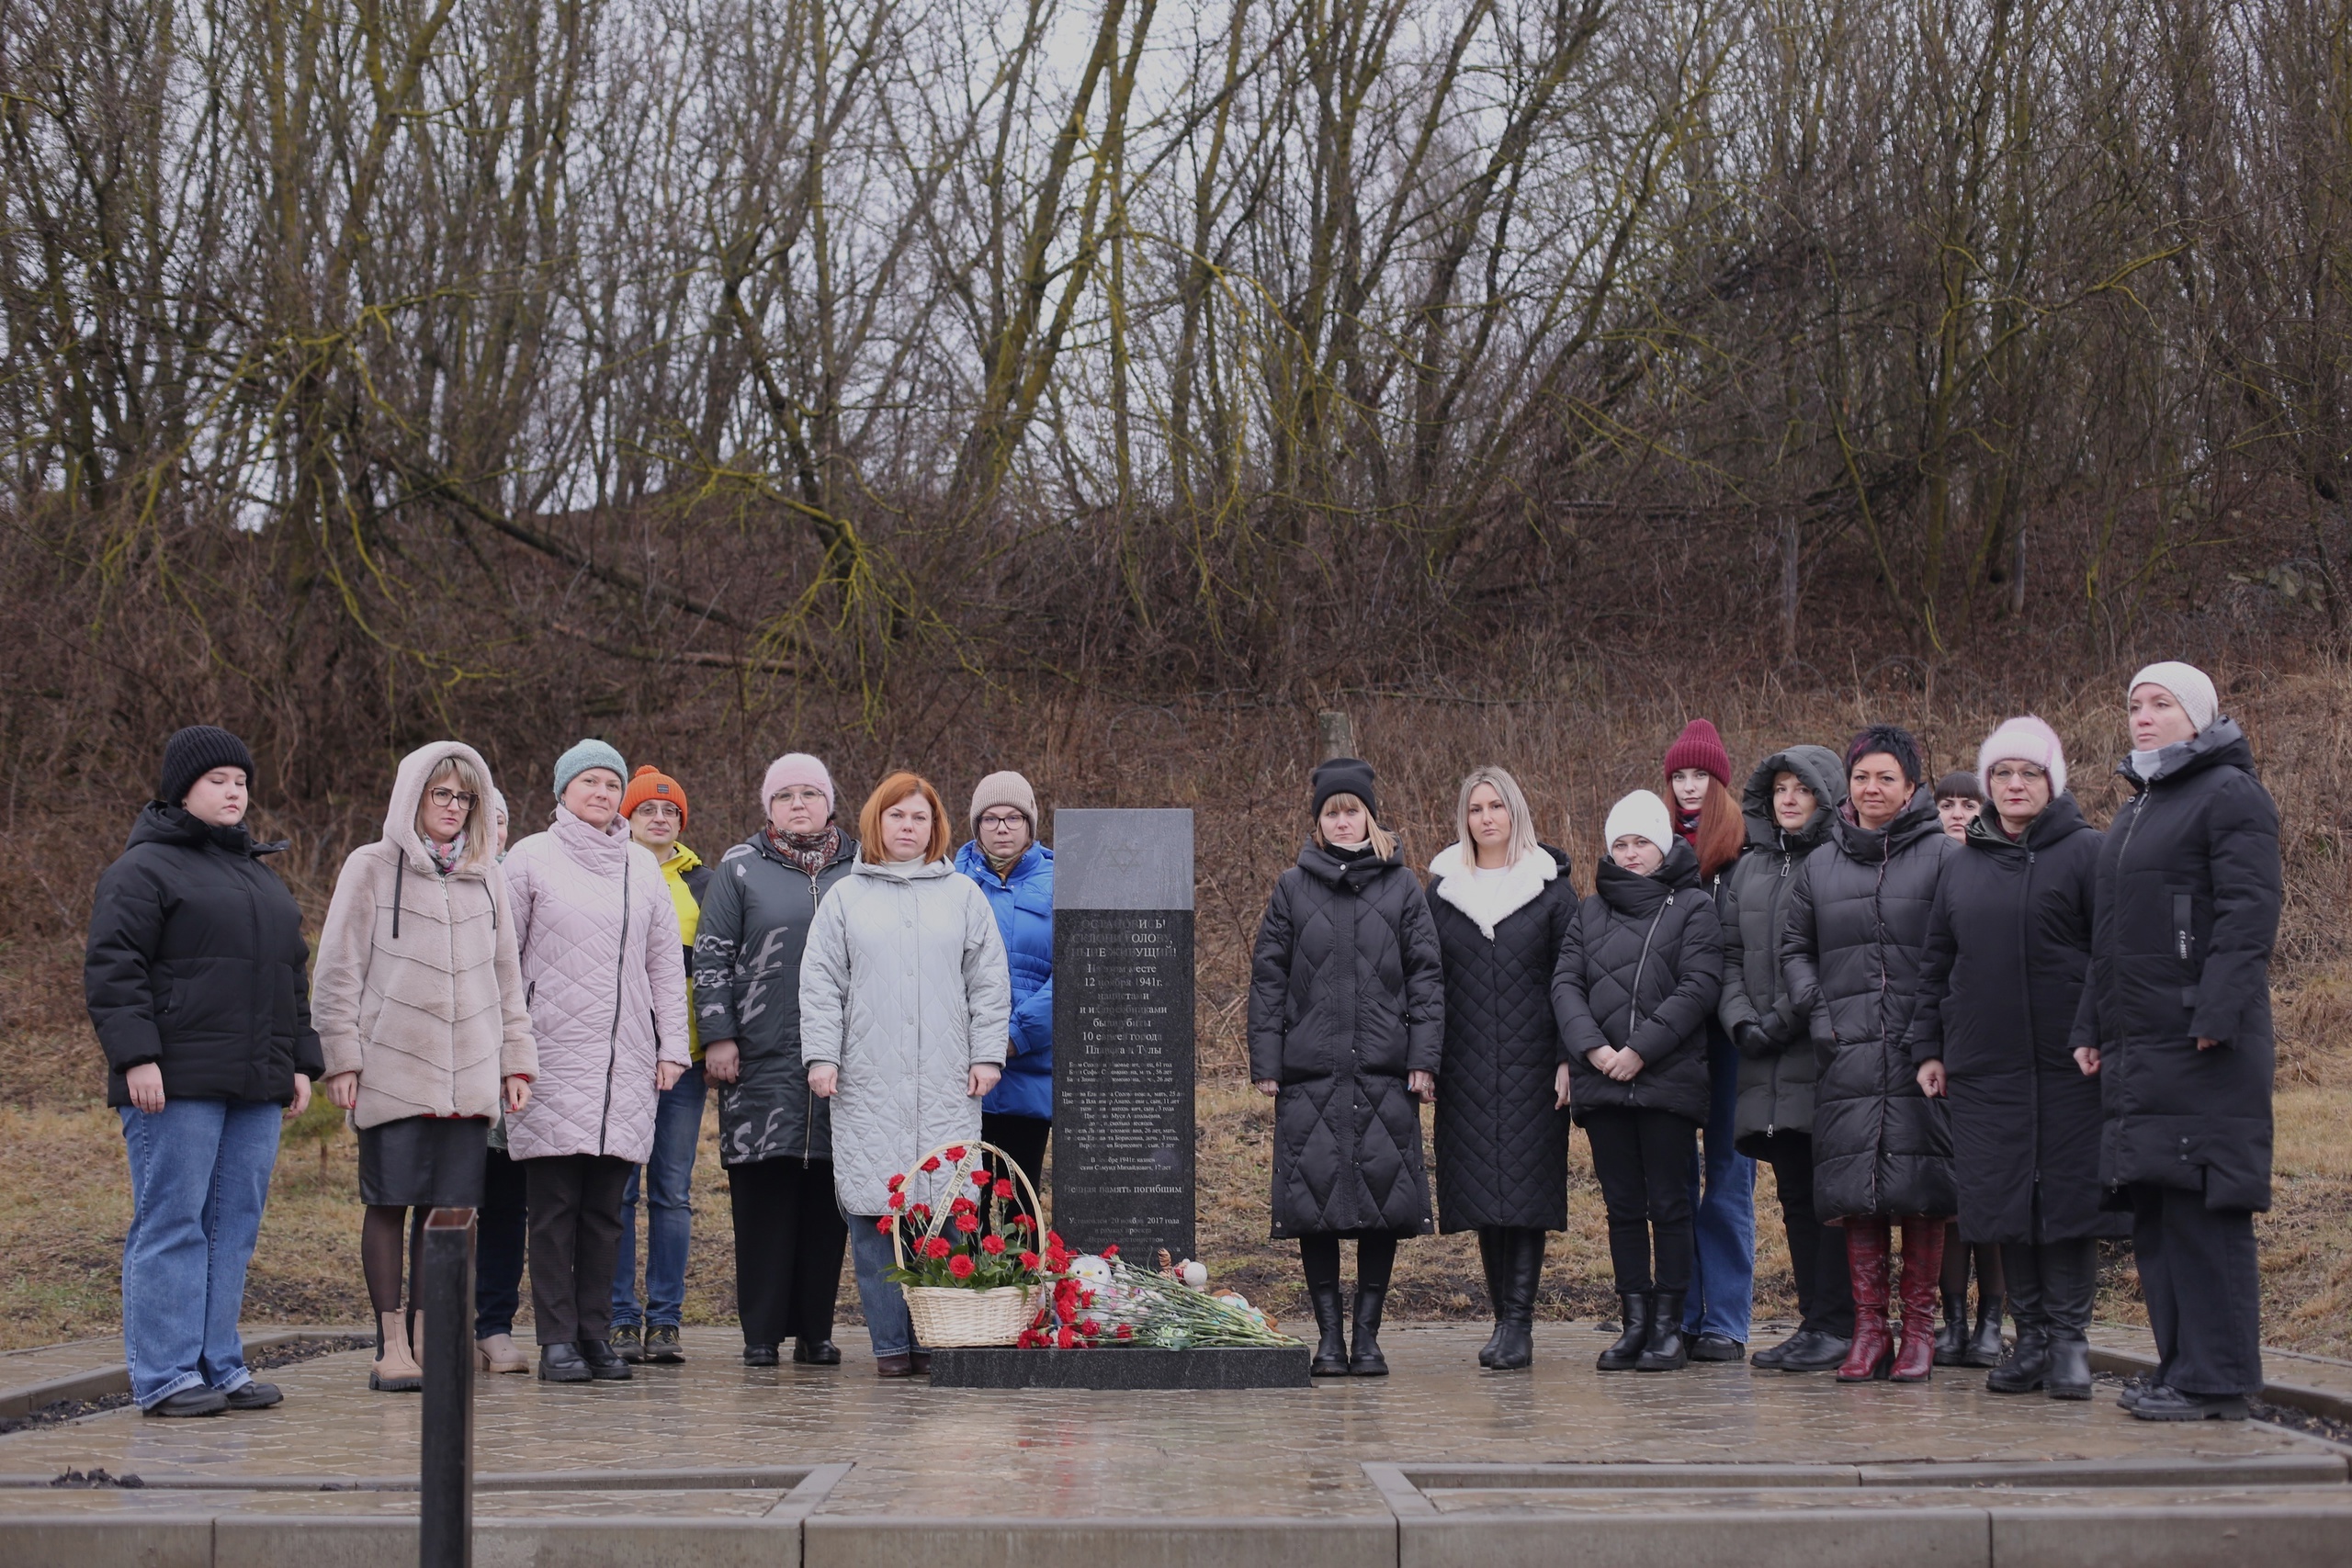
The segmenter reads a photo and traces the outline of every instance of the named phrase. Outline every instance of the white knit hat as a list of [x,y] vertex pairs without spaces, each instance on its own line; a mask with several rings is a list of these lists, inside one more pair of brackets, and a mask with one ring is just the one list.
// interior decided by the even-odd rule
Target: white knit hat
[[814,756],[804,753],[786,753],[773,761],[764,773],[759,805],[763,817],[773,800],[786,788],[797,784],[820,790],[825,796],[829,815],[837,808],[835,785],[825,764]]
[[2067,789],[2067,770],[2060,739],[2050,726],[2035,716],[2023,716],[2005,720],[1980,748],[1977,767],[1978,777],[1988,788],[1992,768],[1996,762],[2014,760],[2030,762],[2042,768],[2049,775],[2053,798]]
[[1624,796],[1612,807],[1607,818],[1603,837],[1604,849],[1628,834],[1645,838],[1663,852],[1669,850],[1675,840],[1672,819],[1664,801],[1653,791],[1640,788]]
[[2216,685],[2205,672],[2182,661],[2163,661],[2145,666],[2131,679],[2126,694],[2144,683],[2154,683],[2168,691],[2200,733],[2212,724],[2220,710]]

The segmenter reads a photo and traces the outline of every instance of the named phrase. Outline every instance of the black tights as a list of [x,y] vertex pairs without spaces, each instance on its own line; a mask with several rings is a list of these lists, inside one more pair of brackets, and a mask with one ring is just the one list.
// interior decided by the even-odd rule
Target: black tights
[[379,1314],[402,1310],[403,1263],[402,1246],[404,1229],[408,1234],[408,1258],[421,1262],[424,1222],[429,1212],[425,1206],[367,1205],[361,1236],[364,1274],[373,1310]]
[[1945,1295],[1965,1299],[1972,1258],[1975,1266],[1980,1315],[1987,1299],[2007,1297],[2007,1288],[2001,1247],[1992,1243],[1964,1244],[1960,1239],[1957,1220],[1948,1225],[1940,1289]]
[[[1384,1289],[1389,1284],[1397,1248],[1398,1233],[1383,1231],[1353,1233],[1357,1243],[1358,1286]],[[1340,1267],[1340,1245],[1344,1233],[1314,1233],[1297,1237],[1304,1272],[1310,1290],[1319,1285],[1339,1288]]]

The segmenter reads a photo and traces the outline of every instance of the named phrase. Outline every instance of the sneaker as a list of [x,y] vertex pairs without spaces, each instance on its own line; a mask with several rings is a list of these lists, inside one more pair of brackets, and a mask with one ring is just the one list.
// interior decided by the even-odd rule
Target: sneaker
[[234,1411],[258,1410],[274,1406],[282,1402],[282,1391],[273,1383],[258,1381],[249,1381],[239,1388],[225,1393],[226,1408]]
[[611,1330],[609,1343],[613,1350],[622,1361],[634,1364],[643,1362],[646,1359],[642,1329],[636,1324],[615,1325]]
[[202,1386],[193,1386],[180,1391],[143,1408],[144,1416],[155,1417],[188,1417],[214,1416],[227,1409],[229,1404],[228,1396],[217,1390]]
[[657,1364],[681,1364],[685,1360],[680,1342],[680,1330],[675,1325],[654,1325],[646,1330],[641,1359]]

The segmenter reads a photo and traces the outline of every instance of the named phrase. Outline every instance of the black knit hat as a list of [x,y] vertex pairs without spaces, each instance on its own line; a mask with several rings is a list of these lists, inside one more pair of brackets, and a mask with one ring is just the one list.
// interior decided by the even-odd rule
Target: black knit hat
[[1378,817],[1374,773],[1370,764],[1358,759],[1343,758],[1324,761],[1316,768],[1312,775],[1312,799],[1310,816],[1318,817],[1325,803],[1335,795],[1353,795],[1362,801],[1368,814],[1376,821]]
[[202,725],[181,728],[169,739],[164,749],[156,798],[169,806],[181,806],[195,783],[213,769],[229,765],[243,769],[250,787],[257,772],[251,753],[241,739],[215,726]]

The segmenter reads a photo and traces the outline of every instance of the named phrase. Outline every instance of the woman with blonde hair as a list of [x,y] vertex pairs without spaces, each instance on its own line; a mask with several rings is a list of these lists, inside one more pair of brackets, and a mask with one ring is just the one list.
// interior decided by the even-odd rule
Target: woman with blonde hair
[[1429,905],[1443,961],[1445,1094],[1437,1101],[1434,1122],[1440,1228],[1444,1233],[1476,1230],[1496,1325],[1479,1364],[1497,1370],[1522,1370],[1532,1363],[1532,1319],[1548,1230],[1566,1229],[1568,1117],[1557,1105],[1569,1070],[1561,1063],[1549,992],[1555,959],[1577,907],[1564,853],[1539,843],[1525,795],[1508,771],[1489,766],[1475,770],[1462,783],[1453,820],[1460,838],[1439,853],[1430,867]]
[[[1320,1337],[1311,1366],[1315,1376],[1387,1374],[1377,1338],[1398,1238],[1431,1229],[1419,1106],[1433,1099],[1446,1027],[1439,942],[1423,890],[1402,859],[1395,837],[1378,825],[1374,772],[1360,759],[1324,761],[1312,775],[1311,837],[1274,888],[1254,947],[1248,1024],[1254,1087],[1276,1100],[1272,1168],[1272,1235],[1296,1236]],[[1350,1236],[1359,1244],[1352,1349],[1343,1327],[1339,1244]]]
[[[858,858],[852,873],[819,902],[800,965],[800,1054],[811,1095],[831,1103],[835,1193],[848,1224],[854,1272],[879,1377],[906,1377],[927,1370],[929,1357],[915,1341],[903,1296],[885,1276],[894,1261],[891,1239],[883,1226],[891,1176],[907,1172],[917,1188],[927,1179],[914,1169],[928,1149],[978,1138],[982,1099],[999,1081],[1007,1050],[1012,997],[1007,957],[994,914],[979,886],[953,869],[949,823],[934,787],[916,773],[897,771],[882,780],[859,814]],[[912,1199],[944,1203],[946,1199],[918,1190]]]
[[[353,852],[342,867],[318,947],[312,1008],[327,1069],[324,1089],[358,1128],[362,1264],[379,1334],[370,1388],[408,1393],[421,1389],[421,1334],[416,1327],[416,1298],[424,1217],[434,1206],[481,1208],[490,1127],[502,1110],[521,1111],[537,1069],[512,916],[489,818],[489,768],[471,747],[442,740],[413,751],[399,767],[380,840]],[[407,1234],[409,1306],[402,1310],[403,1233]]]

